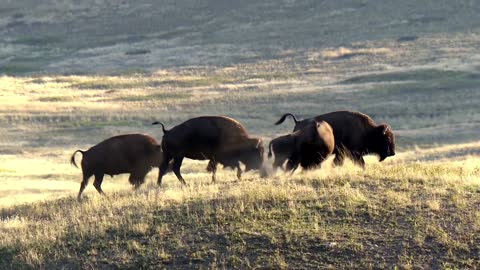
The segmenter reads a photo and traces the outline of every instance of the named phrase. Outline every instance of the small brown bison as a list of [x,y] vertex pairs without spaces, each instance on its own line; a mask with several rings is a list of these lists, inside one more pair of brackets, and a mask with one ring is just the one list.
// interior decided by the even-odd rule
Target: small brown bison
[[294,115],[290,113],[285,114],[274,124],[279,125],[285,120],[287,116],[292,116],[295,122],[295,126],[294,131],[301,129],[312,120],[319,122],[324,121],[328,123],[333,129],[335,144],[334,155],[335,153],[334,165],[342,165],[344,160],[345,156],[349,156],[355,163],[365,169],[365,162],[362,155],[374,154],[378,155],[381,162],[388,157],[395,155],[395,138],[390,126],[386,124],[376,125],[374,121],[368,116],[359,112],[343,111],[337,111],[329,113],[317,116],[312,119],[307,119],[298,121]]
[[162,141],[162,148],[164,156],[163,162],[160,166],[160,172],[157,185],[161,185],[162,177],[167,173],[166,169],[169,163],[173,158],[173,164],[172,169],[181,183],[186,184],[180,172],[181,165],[184,158],[200,160],[210,160],[206,170],[212,173],[212,181],[215,181],[216,169],[218,162],[226,167],[237,168],[237,175],[239,179],[241,175],[240,161],[244,164],[247,171],[261,168],[263,161],[263,154],[264,150],[261,139],[249,137],[244,126],[234,119],[223,116],[204,116],[193,118],[167,131],[162,123],[156,122],[151,124],[160,124],[164,133]]
[[309,169],[319,165],[334,151],[334,137],[332,129],[328,123],[324,121],[321,122],[311,121],[301,129],[287,135],[281,136],[271,141],[269,145],[269,150],[268,157],[272,157],[272,148],[275,155],[275,159],[273,164],[273,168],[283,167],[284,162],[288,159],[286,170],[290,170],[293,173],[300,164],[305,169]]
[[136,188],[143,184],[147,173],[154,167],[159,167],[163,160],[163,156],[160,145],[153,137],[143,134],[126,134],[109,138],[92,147],[86,151],[76,150],[71,157],[70,161],[73,166],[78,167],[75,161],[75,153],[80,152],[83,156],[81,163],[83,178],[78,195],[79,200],[83,191],[88,183],[90,177],[95,175],[94,186],[100,194],[104,194],[101,185],[105,174],[111,176],[126,173],[130,173],[129,182]]

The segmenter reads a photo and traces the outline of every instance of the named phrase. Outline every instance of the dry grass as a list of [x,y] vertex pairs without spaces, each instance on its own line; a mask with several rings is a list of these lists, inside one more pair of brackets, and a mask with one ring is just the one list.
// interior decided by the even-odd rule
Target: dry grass
[[321,56],[328,59],[337,59],[346,58],[365,55],[384,55],[392,53],[391,49],[387,48],[374,48],[352,49],[343,47],[339,47],[339,48],[328,50],[328,49],[321,52]]
[[244,181],[235,182],[233,172],[222,175],[218,184],[209,184],[209,175],[194,173],[185,174],[190,187],[182,188],[174,177],[169,176],[160,190],[152,179],[136,193],[130,191],[126,181],[115,181],[116,189],[112,189],[112,184],[104,186],[109,195],[105,197],[94,194],[92,187],[82,203],[77,203],[73,195],[60,200],[6,208],[1,213],[3,234],[0,240],[4,266],[46,268],[95,266],[99,268],[124,267],[153,267],[158,264],[170,267],[207,267],[211,264],[221,268],[242,267],[292,268],[313,266],[402,267],[409,263],[416,267],[453,265],[470,268],[480,263],[475,257],[480,226],[477,212],[480,171],[478,158],[455,165],[449,163],[417,164],[382,164],[370,163],[367,171],[362,171],[350,164],[343,168],[326,168],[320,171],[298,173],[292,176],[279,174],[263,180],[249,174]]
[[[400,48],[392,41],[374,42],[346,49],[319,50],[312,54],[306,53],[303,66],[288,60],[259,61],[254,64],[240,64],[225,68],[206,68],[160,71],[148,75],[0,77],[0,84],[0,236],[0,268],[26,269],[85,268],[320,268],[479,268],[478,247],[480,231],[479,197],[480,183],[480,144],[478,137],[480,115],[476,101],[480,98],[478,73],[473,62],[451,65],[460,53],[452,51],[447,37],[417,40]],[[153,170],[140,190],[133,193],[125,175],[105,179],[103,187],[108,196],[100,197],[91,185],[87,187],[85,200],[79,203],[75,198],[80,182],[80,170],[68,165],[70,155],[77,149],[85,149],[110,136],[132,132],[149,133],[161,140],[161,131],[149,124],[154,120],[164,121],[169,128],[193,116],[212,114],[228,115],[239,119],[253,135],[263,136],[265,143],[272,137],[292,131],[292,122],[277,127],[273,124],[281,114],[291,111],[301,118],[339,109],[359,110],[370,115],[378,122],[388,122],[397,135],[398,155],[379,164],[375,157],[367,157],[367,169],[363,171],[349,163],[341,168],[332,168],[330,159],[322,169],[291,175],[276,173],[263,180],[255,173],[247,173],[242,181],[237,182],[234,171],[221,171],[216,184],[210,184],[210,176],[205,172],[206,162],[186,161],[182,171],[190,186],[182,188],[174,175],[168,175],[160,189],[155,183],[158,170]],[[462,55],[470,55],[475,36],[460,41]],[[443,61],[423,66],[434,51]],[[413,63],[406,68],[402,58]]]

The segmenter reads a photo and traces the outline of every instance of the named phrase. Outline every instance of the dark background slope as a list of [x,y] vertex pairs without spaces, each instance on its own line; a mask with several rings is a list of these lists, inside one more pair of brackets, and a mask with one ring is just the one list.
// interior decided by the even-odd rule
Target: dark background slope
[[286,53],[295,54],[317,48],[348,46],[359,41],[406,38],[428,34],[467,32],[477,32],[480,28],[480,6],[477,1],[449,1],[445,0],[429,1],[406,0],[402,1],[365,0],[361,1],[321,1],[317,0],[303,1],[288,0],[282,1],[254,1],[250,0],[236,1],[209,0],[205,1],[176,0],[162,1],[145,0],[135,1],[131,0],[117,1],[72,0],[62,1],[46,0],[41,2],[34,0],[10,1],[3,0],[0,6],[0,73],[17,75],[37,73],[84,74],[100,73],[109,74],[150,71],[161,68],[203,65],[224,66],[239,63],[280,57]]

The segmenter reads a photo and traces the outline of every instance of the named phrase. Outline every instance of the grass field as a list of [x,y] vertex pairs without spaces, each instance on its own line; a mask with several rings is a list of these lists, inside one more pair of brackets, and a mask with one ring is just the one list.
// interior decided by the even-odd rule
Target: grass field
[[[66,1],[54,4],[26,0],[22,3],[10,1],[0,11],[0,32],[5,36],[0,45],[0,131],[0,269],[249,269],[480,269],[480,65],[478,7],[474,1],[335,1],[284,1],[277,6],[265,1],[235,6],[238,13],[216,1],[214,10],[198,3],[186,10],[186,1],[166,1],[162,10],[149,1]],[[291,119],[279,127],[273,124],[283,113],[291,112],[302,118],[337,110],[361,111],[371,116],[377,123],[388,122],[396,135],[397,155],[379,163],[375,156],[366,157],[366,171],[348,162],[342,168],[332,167],[332,157],[318,170],[289,174],[271,171],[272,160],[266,159],[267,179],[249,172],[238,182],[234,171],[220,169],[214,185],[205,169],[208,162],[186,160],[181,170],[189,186],[183,188],[173,174],[166,175],[161,187],[156,187],[157,168],[151,171],[141,189],[133,192],[126,175],[105,178],[102,197],[89,184],[80,203],[76,199],[82,172],[68,163],[75,149],[86,149],[110,136],[126,133],[148,133],[161,141],[161,129],[149,124],[158,119],[169,128],[198,115],[228,115],[241,121],[252,135],[262,137],[266,147],[271,138],[288,133],[294,128]],[[31,11],[21,7],[35,4]]]
[[[160,71],[156,74],[117,77],[89,76],[1,77],[2,110],[0,121],[3,127],[0,163],[1,268],[97,268],[104,269],[127,268],[334,268],[474,268],[479,266],[480,204],[480,143],[477,138],[480,114],[476,106],[480,93],[476,88],[480,78],[476,70],[423,67],[387,72],[373,72],[351,77],[316,81],[318,74],[302,73],[293,69],[270,70],[270,62],[262,66],[183,72]],[[369,113],[377,122],[389,122],[397,134],[398,154],[382,163],[371,157],[367,159],[367,169],[363,171],[349,163],[343,168],[331,168],[331,160],[320,170],[296,173],[292,176],[278,172],[265,179],[249,172],[242,181],[235,181],[235,172],[227,170],[220,173],[218,184],[210,184],[210,177],[205,171],[205,162],[186,160],[183,171],[190,187],[182,188],[173,175],[168,175],[160,189],[155,185],[157,170],[150,172],[145,186],[133,193],[125,175],[105,180],[106,197],[99,196],[90,184],[87,188],[86,199],[79,203],[75,199],[82,173],[67,162],[75,149],[84,149],[112,135],[133,132],[146,132],[161,140],[161,131],[149,122],[162,119],[170,127],[194,115],[221,114],[238,118],[250,132],[265,139],[288,132],[294,124],[289,123],[279,127],[272,124],[283,112],[291,111],[303,116],[342,108],[351,108]]]
[[[225,175],[219,184],[209,184],[210,177],[202,173],[188,173],[189,187],[183,188],[171,177],[161,189],[155,187],[152,181],[136,193],[124,191],[113,193],[112,185],[105,185],[110,195],[102,197],[91,194],[79,204],[73,196],[58,200],[2,209],[2,262],[4,267],[25,268],[129,268],[317,268],[394,268],[474,268],[478,266],[480,216],[477,210],[480,205],[478,193],[479,158],[468,161],[427,164],[408,164],[371,165],[366,172],[350,167],[295,175],[291,177],[275,176],[264,180],[252,175],[240,182],[235,182],[233,173]],[[127,186],[121,181],[118,185]]]

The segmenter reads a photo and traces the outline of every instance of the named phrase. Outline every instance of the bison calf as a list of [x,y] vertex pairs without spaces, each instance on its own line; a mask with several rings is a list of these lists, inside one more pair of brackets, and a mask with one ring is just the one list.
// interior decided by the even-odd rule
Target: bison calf
[[86,151],[76,150],[71,157],[70,161],[72,165],[78,167],[75,161],[75,153],[80,152],[83,156],[81,163],[83,178],[78,195],[79,200],[82,193],[88,183],[89,179],[92,175],[95,177],[94,186],[100,194],[104,194],[101,185],[105,174],[111,176],[126,173],[130,173],[129,182],[136,188],[143,184],[147,173],[154,167],[158,167],[163,161],[163,156],[160,145],[152,136],[141,134],[127,134],[109,138],[92,147]]
[[272,157],[272,147],[275,158],[273,165],[274,169],[282,167],[286,160],[288,159],[286,170],[291,170],[292,174],[300,164],[305,170],[319,165],[333,152],[335,143],[332,129],[329,124],[323,121],[319,123],[315,121],[311,121],[301,129],[287,135],[279,137],[271,141],[269,145],[269,152],[268,156]]
[[162,176],[167,172],[168,163],[173,159],[173,164],[172,169],[181,183],[186,184],[180,172],[181,165],[184,158],[200,160],[210,160],[206,170],[212,173],[212,181],[215,181],[216,168],[218,163],[222,164],[226,167],[237,168],[237,175],[240,179],[241,173],[240,162],[245,164],[246,171],[260,168],[263,162],[263,150],[262,139],[249,137],[244,126],[234,119],[222,116],[204,116],[191,119],[169,130],[165,129],[163,123],[155,122],[152,124],[161,124],[164,134],[162,141],[162,148],[164,155],[164,160],[160,167],[160,172],[157,185],[161,185]]

